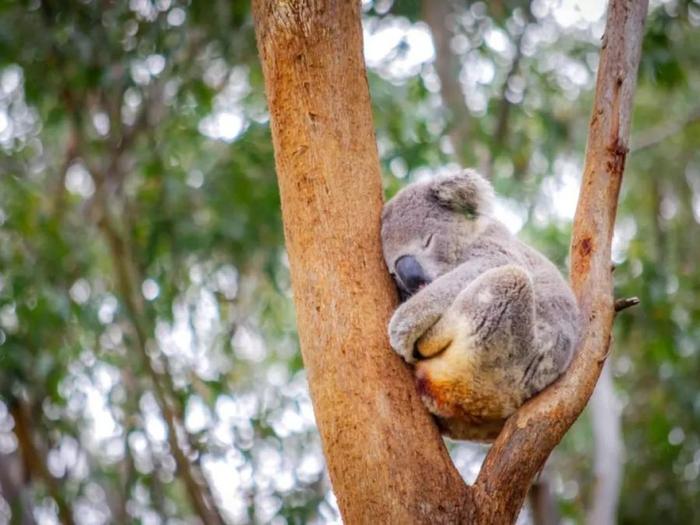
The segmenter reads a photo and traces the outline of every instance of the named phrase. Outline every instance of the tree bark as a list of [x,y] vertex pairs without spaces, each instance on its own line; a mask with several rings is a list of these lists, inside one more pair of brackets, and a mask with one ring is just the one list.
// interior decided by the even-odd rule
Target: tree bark
[[581,194],[575,219],[572,246],[572,283],[584,316],[584,335],[572,365],[561,380],[528,403],[510,419],[488,455],[474,486],[466,487],[451,462],[434,424],[417,396],[409,369],[389,350],[385,326],[397,299],[383,261],[379,235],[382,194],[362,48],[359,2],[335,0],[253,0],[257,40],[264,73],[301,348],[331,479],[345,523],[509,523],[515,520],[533,477],[587,403],[606,357],[614,314],[610,260],[610,245],[627,146],[632,98],[640,53],[646,1],[612,0],[609,10],[607,30],[602,49]]
[[379,228],[382,203],[382,187],[363,57],[359,2],[302,0],[289,2],[253,1],[258,46],[264,71],[284,223],[301,349],[330,476],[345,523],[457,523],[468,494],[460,476],[453,466],[437,430],[417,395],[410,371],[389,348],[386,332],[388,318],[396,303],[396,294],[382,259]]

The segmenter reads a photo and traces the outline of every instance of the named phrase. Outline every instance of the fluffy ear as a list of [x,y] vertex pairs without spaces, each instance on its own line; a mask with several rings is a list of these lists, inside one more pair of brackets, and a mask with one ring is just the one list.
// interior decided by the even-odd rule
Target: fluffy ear
[[471,169],[464,169],[460,173],[436,177],[430,184],[430,192],[434,199],[442,206],[456,212],[464,213],[471,217],[486,214],[490,211],[494,198],[494,192],[490,183],[476,171]]

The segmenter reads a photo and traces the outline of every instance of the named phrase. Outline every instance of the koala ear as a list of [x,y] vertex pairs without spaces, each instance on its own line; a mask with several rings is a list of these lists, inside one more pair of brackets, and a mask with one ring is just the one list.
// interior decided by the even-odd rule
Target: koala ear
[[430,183],[430,194],[436,200],[438,204],[452,211],[463,213],[470,217],[486,214],[490,211],[494,198],[494,193],[491,184],[475,170],[465,169],[456,174],[440,176]]

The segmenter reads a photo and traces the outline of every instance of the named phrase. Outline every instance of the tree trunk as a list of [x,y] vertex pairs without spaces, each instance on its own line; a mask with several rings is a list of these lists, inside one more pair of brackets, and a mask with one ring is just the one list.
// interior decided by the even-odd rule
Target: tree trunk
[[379,228],[382,203],[382,188],[363,57],[359,2],[258,0],[253,3],[258,43],[264,70],[287,245],[301,347],[317,421],[334,490],[345,522],[406,523],[418,522],[456,523],[466,500],[466,488],[452,464],[436,428],[416,393],[409,368],[389,348],[386,332],[388,318],[396,303],[396,294],[382,259]]
[[629,132],[629,118],[647,2],[612,0],[601,59],[582,190],[576,216],[572,246],[572,281],[585,318],[584,337],[571,368],[560,381],[527,404],[509,420],[489,454],[474,486],[466,487],[449,459],[436,427],[417,396],[409,369],[389,350],[385,326],[397,299],[383,261],[379,236],[382,192],[363,56],[359,3],[339,0],[253,0],[258,46],[263,66],[302,354],[331,480],[345,523],[509,523],[515,519],[533,477],[584,407],[591,394],[607,352],[614,313],[610,269],[610,245]]

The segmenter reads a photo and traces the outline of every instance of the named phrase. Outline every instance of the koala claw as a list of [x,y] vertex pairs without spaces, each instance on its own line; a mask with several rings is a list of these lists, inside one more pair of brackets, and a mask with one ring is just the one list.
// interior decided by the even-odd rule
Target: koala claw
[[416,340],[411,331],[399,314],[400,308],[392,317],[389,324],[389,341],[392,348],[397,353],[408,363],[415,363],[414,352],[414,347]]

